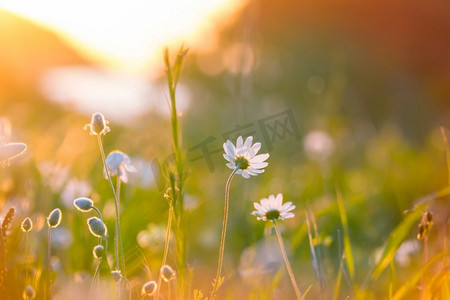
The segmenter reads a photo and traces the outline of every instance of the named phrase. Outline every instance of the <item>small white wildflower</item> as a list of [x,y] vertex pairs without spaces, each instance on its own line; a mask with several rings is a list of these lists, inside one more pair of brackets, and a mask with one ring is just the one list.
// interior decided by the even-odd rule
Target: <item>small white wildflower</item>
[[92,135],[106,135],[110,130],[109,126],[106,125],[110,123],[104,118],[103,114],[99,113],[94,113],[92,116],[91,121],[90,123],[85,125],[83,128],[85,130],[89,130],[89,134]]
[[32,230],[33,226],[32,220],[28,217],[26,217],[21,224],[21,230],[24,232],[28,232]]
[[64,226],[58,226],[57,228],[53,229],[52,230],[51,242],[52,248],[59,249],[59,250],[70,249],[71,246],[73,242],[74,238],[71,230]]
[[25,152],[27,148],[26,144],[22,143],[7,143],[9,144],[0,145],[0,165],[3,166],[9,166],[11,160],[21,155]]
[[47,219],[47,223],[49,227],[54,228],[58,227],[59,226],[61,222],[62,216],[61,210],[58,208],[56,209],[54,209],[49,215]]
[[84,197],[80,197],[80,198],[75,199],[73,203],[76,208],[80,211],[84,212],[88,212],[92,209],[94,205],[92,200],[88,198]]
[[60,191],[61,202],[67,207],[72,207],[74,199],[87,195],[92,194],[92,187],[88,181],[75,178],[66,178],[68,179],[64,182],[64,186],[57,191]]
[[141,291],[141,295],[144,296],[150,296],[150,297],[154,295],[157,289],[157,283],[154,281],[149,281],[144,284]]
[[304,148],[306,153],[309,158],[315,160],[319,161],[323,161],[329,158],[333,154],[335,147],[334,141],[327,132],[318,130],[310,131],[306,136],[304,140]]
[[419,250],[420,248],[419,242],[415,239],[411,239],[403,242],[397,250],[395,254],[395,260],[403,267],[407,267],[411,262],[411,256]]
[[175,271],[168,265],[165,265],[161,267],[160,272],[162,279],[166,282],[170,281],[170,280],[174,279],[175,275]]
[[[118,178],[125,183],[128,182],[128,172],[136,172],[136,168],[131,164],[131,160],[129,156],[121,151],[115,150],[108,155],[106,159],[106,165],[111,176],[118,176]],[[106,179],[107,177],[106,170],[104,170],[104,175]]]
[[247,137],[244,143],[242,136],[239,136],[236,143],[236,146],[229,140],[222,145],[225,151],[224,158],[230,163],[227,163],[227,167],[234,170],[237,169],[236,174],[241,174],[244,178],[248,178],[251,176],[249,175],[256,176],[259,174],[264,172],[264,168],[269,164],[265,160],[269,157],[269,153],[256,155],[261,147],[261,143],[258,142],[252,145],[253,140],[252,136]]
[[282,220],[288,218],[293,218],[294,214],[290,211],[294,209],[296,205],[292,205],[292,202],[287,202],[284,204],[282,204],[283,197],[282,194],[278,194],[277,196],[271,195],[267,198],[260,199],[260,203],[254,202],[254,206],[256,210],[252,212],[252,215],[256,216],[258,220],[264,220],[262,221],[273,220],[278,220],[276,219]]

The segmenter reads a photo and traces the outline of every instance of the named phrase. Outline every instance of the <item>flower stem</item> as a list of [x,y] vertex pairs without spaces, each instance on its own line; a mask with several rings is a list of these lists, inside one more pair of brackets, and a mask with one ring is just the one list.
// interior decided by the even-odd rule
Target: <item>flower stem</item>
[[52,270],[51,265],[51,229],[49,226],[48,231],[48,242],[47,240],[48,246],[47,253],[48,259],[47,264],[48,262],[48,299],[52,299],[51,286],[51,274]]
[[[426,236],[423,239],[423,263],[425,266],[428,261],[428,235],[424,235]],[[426,299],[426,289],[425,274],[422,274],[421,279],[421,289],[420,298],[421,300]]]
[[210,299],[213,300],[217,291],[219,287],[220,278],[223,262],[224,250],[225,244],[226,230],[228,217],[229,203],[229,192],[231,181],[238,168],[237,168],[233,170],[233,171],[230,175],[227,181],[225,191],[225,192],[224,215],[222,227],[221,239],[220,243],[219,254],[218,264],[216,277],[215,277],[213,290],[212,290]]
[[[120,266],[119,259],[120,253],[124,252],[120,252],[119,248],[122,249],[122,245],[120,229],[119,200],[111,178],[111,175],[107,167],[105,155],[102,142],[100,135],[97,135],[98,143],[101,156],[103,163],[104,169],[107,175],[107,178],[111,188],[114,198],[116,218],[116,222],[115,227],[116,227],[115,236],[115,250],[116,270],[120,270]],[[120,300],[120,282],[118,285],[118,294]],[[122,260],[122,267],[125,268],[125,263],[123,258]],[[123,276],[126,278],[125,274],[123,269]]]
[[110,185],[114,198],[116,218],[115,246],[115,252],[114,250],[115,256],[116,266],[115,266],[117,270],[120,270],[119,259],[119,251],[118,242],[119,244],[121,240],[120,237],[120,226],[118,202],[118,198],[112,182],[111,176],[106,164],[106,160],[102,142],[101,137],[100,135],[97,135],[99,148],[105,172],[106,172],[108,181]]
[[101,261],[101,258],[100,258],[97,263],[96,269],[94,273],[93,277],[89,291],[89,296],[91,295],[94,288],[95,283],[98,275],[99,273]]
[[[165,247],[161,266],[167,265],[166,264],[167,258],[169,245],[170,237],[171,226],[173,214],[173,208],[171,200],[169,203],[170,203],[167,227],[166,230]],[[157,290],[154,297],[155,300],[159,299],[160,288],[162,280],[161,271],[158,278]]]
[[120,258],[121,262],[122,273],[126,274],[125,273],[125,262],[123,249],[123,245],[121,240],[120,229],[120,210],[119,212],[120,206],[120,201],[121,181],[119,177],[120,176],[117,176],[116,185],[117,205],[118,216],[117,223],[119,251]]
[[26,279],[25,284],[26,286],[29,282],[28,283],[29,271],[29,264],[30,266],[29,257],[29,241],[28,230],[26,233],[26,240],[25,244],[26,250],[25,262],[26,268]]
[[280,247],[282,254],[287,270],[288,273],[294,289],[295,290],[296,298],[299,299],[303,299],[299,289],[296,282],[295,277],[291,268],[285,249],[279,229],[275,219],[272,220],[276,233],[277,237]]
[[[102,244],[103,239],[105,243],[104,251],[102,255],[103,256],[98,259],[98,263],[95,270],[90,288],[88,296],[89,295],[90,296],[94,287],[95,282],[98,281],[97,278],[97,277],[101,276],[99,274],[100,268],[103,258],[105,258],[107,264],[106,252],[107,254],[108,241],[106,236],[104,237],[105,238],[99,237],[99,245],[103,245]],[[100,213],[96,207],[94,205],[93,209],[97,211],[99,215],[99,218],[103,221],[102,217]]]
[[95,210],[102,222],[104,222],[102,216],[101,212],[99,211],[97,207],[93,206],[92,205],[92,209]]

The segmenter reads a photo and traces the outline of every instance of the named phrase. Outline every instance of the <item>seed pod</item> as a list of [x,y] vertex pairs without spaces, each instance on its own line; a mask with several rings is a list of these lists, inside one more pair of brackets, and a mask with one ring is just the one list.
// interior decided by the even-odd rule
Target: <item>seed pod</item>
[[91,121],[90,123],[85,125],[84,128],[85,130],[89,130],[91,135],[99,135],[103,134],[104,135],[110,131],[110,129],[108,125],[107,127],[108,121],[106,121],[102,113],[94,113],[92,116]]
[[154,281],[149,281],[144,284],[141,291],[141,295],[144,296],[153,296],[155,293],[157,289],[157,283]]
[[21,224],[21,230],[24,232],[28,232],[32,230],[33,226],[32,220],[28,217],[26,217]]
[[160,272],[162,279],[167,282],[175,278],[175,272],[169,265],[165,265],[161,267]]
[[101,259],[103,255],[104,251],[104,247],[102,245],[98,245],[93,248],[93,254],[96,259]]
[[82,197],[80,198],[75,199],[73,203],[76,208],[80,211],[84,212],[88,212],[92,209],[94,205],[92,200],[88,198]]
[[106,236],[107,232],[107,229],[105,225],[102,220],[96,217],[92,217],[87,220],[87,223],[90,231],[94,236],[98,237],[102,237]]
[[26,299],[34,299],[35,297],[35,291],[33,287],[29,285],[27,285],[23,293],[23,298]]
[[59,226],[61,222],[62,216],[61,210],[58,208],[56,209],[54,209],[49,215],[47,219],[48,226],[52,228],[55,228]]

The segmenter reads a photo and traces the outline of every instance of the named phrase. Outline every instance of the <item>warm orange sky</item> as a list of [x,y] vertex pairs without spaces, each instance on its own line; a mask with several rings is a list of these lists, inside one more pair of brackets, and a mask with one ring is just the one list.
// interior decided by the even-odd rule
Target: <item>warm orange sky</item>
[[70,1],[46,0],[0,0],[0,7],[35,21],[60,34],[64,39],[90,57],[111,67],[130,72],[142,72],[148,69],[156,60],[161,60],[161,47],[176,43],[176,49],[182,41],[190,48],[203,47],[214,47],[214,29],[218,22],[226,21],[234,11],[240,7],[246,1],[232,0],[138,0],[118,1],[99,0],[93,1],[86,0]]

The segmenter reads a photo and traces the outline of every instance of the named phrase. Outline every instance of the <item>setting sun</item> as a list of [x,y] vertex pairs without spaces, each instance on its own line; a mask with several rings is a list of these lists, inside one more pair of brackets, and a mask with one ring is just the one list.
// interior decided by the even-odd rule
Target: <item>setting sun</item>
[[128,71],[143,71],[161,56],[161,48],[174,42],[184,42],[190,47],[199,43],[201,39],[210,36],[214,28],[219,22],[224,20],[243,3],[235,0],[189,0],[149,1],[135,0],[124,2],[113,2],[104,0],[92,1],[87,0],[64,2],[53,0],[32,1],[22,0],[5,0],[0,2],[0,7],[32,20],[56,33],[91,59],[106,65]]

